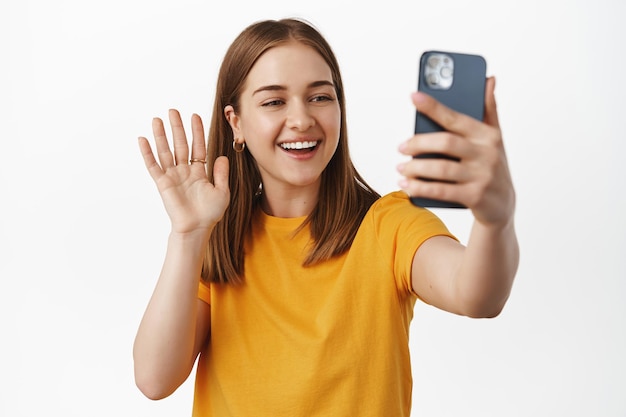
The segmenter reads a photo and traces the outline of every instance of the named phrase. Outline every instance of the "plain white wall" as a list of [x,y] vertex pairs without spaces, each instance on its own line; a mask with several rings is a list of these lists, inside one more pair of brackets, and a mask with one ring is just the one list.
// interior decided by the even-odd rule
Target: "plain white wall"
[[[192,378],[168,399],[154,403],[142,397],[133,382],[131,349],[136,328],[160,270],[169,224],[156,190],[144,168],[135,140],[138,135],[149,135],[152,116],[166,116],[168,107],[178,107],[187,122],[193,111],[209,119],[217,68],[229,43],[247,25],[259,19],[298,16],[312,21],[333,45],[342,67],[347,92],[349,129],[354,160],[364,176],[382,193],[396,189],[397,145],[412,134],[414,114],[408,95],[415,88],[418,55],[433,48],[484,54],[489,73],[497,76],[497,95],[505,139],[518,196],[517,224],[523,257],[513,293],[504,313],[495,320],[473,320],[450,315],[418,303],[412,328],[415,416],[626,416],[626,294],[624,166],[624,51],[626,3],[616,0],[503,2],[498,0],[411,2],[389,0],[372,5],[322,0],[301,5],[294,1],[239,2],[116,0],[106,2],[22,0],[3,0],[0,6],[0,360],[0,415],[9,417],[43,415],[85,416],[189,416],[192,398]],[[470,212],[437,211],[455,233],[465,240],[471,225]]]

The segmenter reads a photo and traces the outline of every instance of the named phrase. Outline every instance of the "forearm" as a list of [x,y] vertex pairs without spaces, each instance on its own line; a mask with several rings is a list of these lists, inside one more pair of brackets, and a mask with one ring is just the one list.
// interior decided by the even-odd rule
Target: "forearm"
[[519,248],[512,217],[509,222],[503,226],[486,226],[477,221],[474,223],[462,261],[457,273],[456,286],[459,298],[463,307],[463,314],[473,317],[493,317],[499,315],[509,296],[517,270],[519,261]]
[[138,330],[133,351],[136,383],[147,396],[161,398],[170,394],[187,378],[195,360],[193,356],[197,315],[197,294],[203,256],[206,247],[207,237],[204,233],[183,236],[172,233],[169,238],[167,250],[161,273]]

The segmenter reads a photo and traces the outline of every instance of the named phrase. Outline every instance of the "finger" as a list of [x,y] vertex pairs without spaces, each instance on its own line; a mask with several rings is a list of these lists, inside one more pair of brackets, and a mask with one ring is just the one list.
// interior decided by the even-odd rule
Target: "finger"
[[156,181],[163,175],[163,171],[159,165],[156,161],[148,140],[144,137],[139,137],[138,141],[141,153],[146,167],[151,177]]
[[471,179],[470,174],[461,163],[452,160],[437,158],[424,159],[414,159],[408,162],[398,165],[397,169],[401,175],[412,179],[413,178],[423,179],[453,183],[463,183]]
[[161,168],[164,170],[166,170],[174,165],[174,161],[173,156],[171,152],[165,132],[162,120],[159,118],[154,118],[152,123],[152,127],[153,133],[155,140],[157,152]]
[[189,149],[185,131],[179,112],[175,109],[170,109],[168,113],[171,128],[173,136],[174,160],[176,165],[188,163],[189,155]]
[[481,122],[467,115],[455,111],[446,106],[430,96],[422,92],[414,92],[411,97],[416,109],[434,121],[446,130],[452,132],[457,133],[463,136],[468,136],[480,128]]
[[202,120],[200,116],[194,113],[191,120],[192,128],[192,147],[191,158],[194,159],[206,160],[206,147],[204,135],[204,129]]
[[399,147],[399,151],[406,155],[415,155],[435,153],[439,154],[443,154],[461,159],[471,156],[471,145],[468,141],[453,133],[443,131],[416,135],[403,143]]
[[408,194],[413,197],[420,197],[463,204],[463,205],[467,205],[463,200],[462,192],[463,186],[458,184],[443,182],[422,180],[415,178],[405,178],[399,181],[400,187]]
[[496,82],[495,77],[489,77],[486,82],[485,101],[485,109],[484,122],[493,127],[499,128],[499,121],[497,111],[497,107],[495,97],[495,86]]
[[229,191],[229,162],[228,158],[224,156],[220,156],[215,160],[213,168],[213,178],[214,186],[218,189]]
[[460,204],[471,209],[475,208],[480,201],[480,196],[476,184],[468,183],[453,183],[415,179],[404,179],[399,182],[402,189],[409,195],[415,197],[421,197],[436,200]]

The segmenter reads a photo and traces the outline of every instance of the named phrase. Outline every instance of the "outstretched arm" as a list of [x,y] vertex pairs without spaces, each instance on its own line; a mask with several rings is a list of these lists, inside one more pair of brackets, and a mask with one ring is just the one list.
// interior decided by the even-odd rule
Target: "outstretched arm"
[[[413,288],[425,302],[450,312],[473,317],[494,317],[500,313],[510,293],[519,262],[519,249],[514,226],[515,196],[499,125],[494,93],[495,79],[490,77],[487,81],[485,108],[485,120],[481,122],[451,110],[427,95],[415,92],[413,99],[416,108],[445,128],[446,132],[418,134],[400,146],[400,151],[407,155],[426,153],[441,153],[457,157],[459,161],[428,159],[414,159],[397,167],[403,176],[400,185],[410,195],[463,203],[472,211],[474,221],[467,247],[445,237],[435,237],[425,241],[414,256],[412,274]],[[439,181],[421,181],[419,177],[438,179]]]
[[229,201],[228,176],[228,160],[222,156],[215,161],[214,168],[215,184],[209,183],[204,163],[200,162],[206,159],[206,146],[204,142],[204,131],[200,117],[195,114],[192,118],[193,142],[191,156],[179,112],[170,109],[169,116],[173,134],[174,155],[171,151],[161,119],[154,119],[153,127],[159,163],[155,157],[146,138],[139,138],[139,144],[145,164],[158,189],[171,222],[171,229],[165,258],[161,273],[137,332],[133,352],[136,384],[145,395],[153,400],[169,396],[188,377],[197,356],[210,331],[209,305],[198,299],[198,289],[202,263],[209,237],[215,225],[222,217]]

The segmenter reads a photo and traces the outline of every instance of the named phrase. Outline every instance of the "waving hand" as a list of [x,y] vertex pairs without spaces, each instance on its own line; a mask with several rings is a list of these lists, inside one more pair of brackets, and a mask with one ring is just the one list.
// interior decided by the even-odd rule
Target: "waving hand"
[[179,112],[173,109],[168,112],[173,138],[173,154],[170,148],[162,120],[158,118],[153,119],[152,127],[158,158],[158,163],[147,138],[139,137],[139,145],[145,164],[159,191],[172,225],[172,232],[179,233],[204,232],[208,233],[222,217],[229,203],[228,171],[229,167],[227,157],[219,157],[214,163],[214,184],[209,182],[206,171],[206,146],[204,138],[204,130],[201,118],[195,113],[192,117],[192,139],[191,154]]

